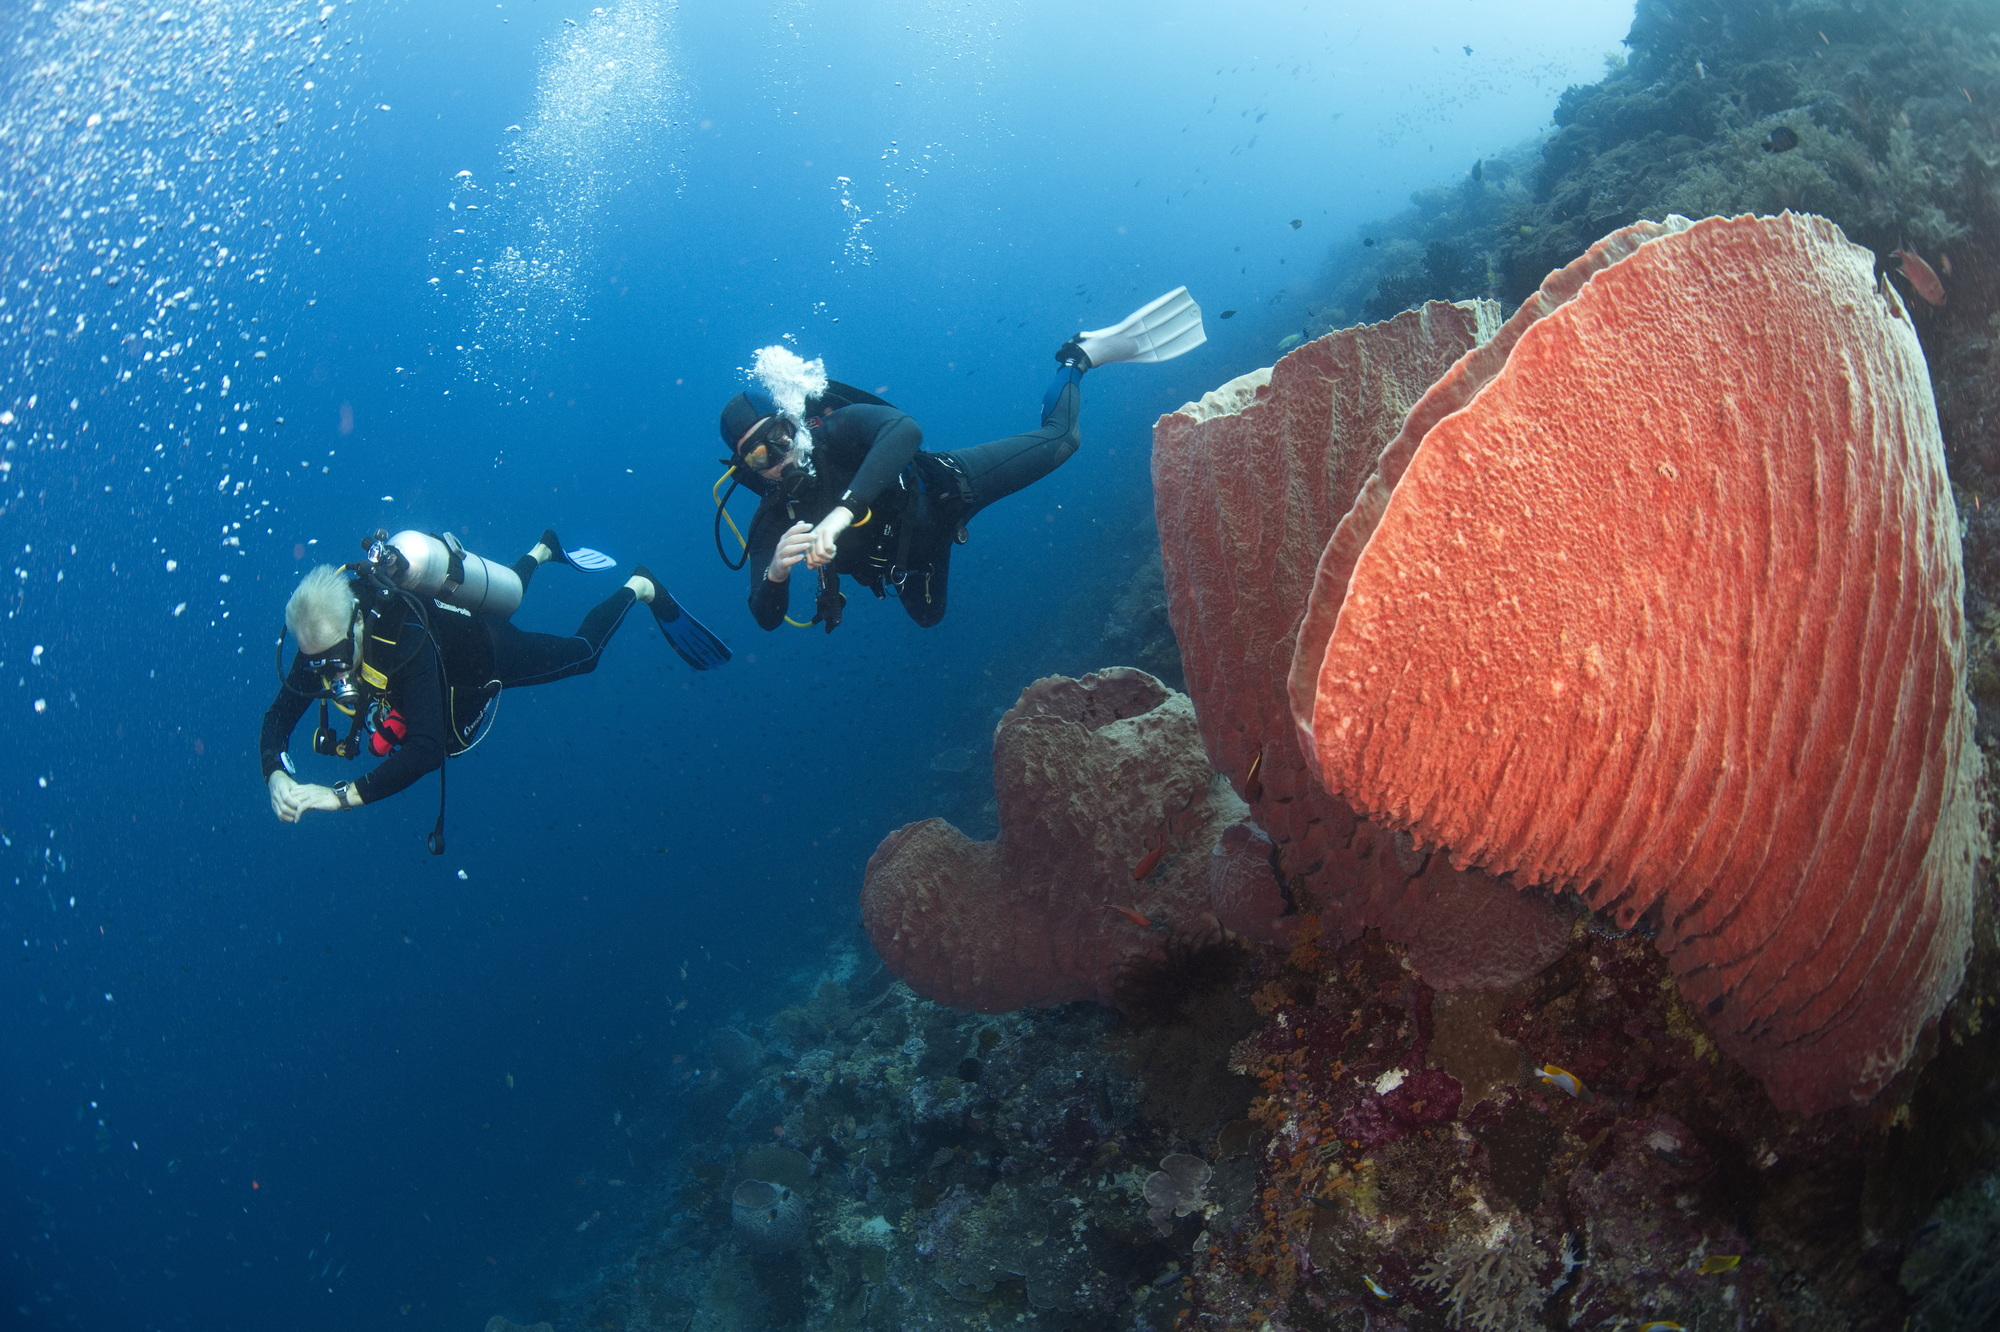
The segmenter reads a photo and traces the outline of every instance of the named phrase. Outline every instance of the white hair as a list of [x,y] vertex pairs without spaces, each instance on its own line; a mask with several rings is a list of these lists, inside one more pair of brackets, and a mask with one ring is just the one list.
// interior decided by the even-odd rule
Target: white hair
[[310,654],[324,651],[347,637],[357,601],[348,580],[338,566],[322,564],[307,572],[296,587],[286,606],[285,625],[297,639],[301,649]]

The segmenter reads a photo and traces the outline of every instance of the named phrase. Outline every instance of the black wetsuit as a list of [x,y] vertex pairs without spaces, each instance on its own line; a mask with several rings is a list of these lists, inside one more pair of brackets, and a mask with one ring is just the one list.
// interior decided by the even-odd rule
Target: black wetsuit
[[912,418],[875,398],[837,383],[805,406],[811,436],[813,472],[774,483],[752,473],[741,482],[762,497],[747,538],[751,612],[765,630],[777,629],[787,614],[791,586],[806,566],[798,563],[785,583],[764,577],[781,535],[796,522],[815,524],[842,503],[855,514],[855,523],[839,536],[831,571],[852,577],[881,596],[893,588],[910,617],[922,627],[936,625],[945,614],[950,556],[959,531],[983,508],[1049,474],[1079,448],[1079,387],[1072,374],[1046,402],[1041,429],[950,452],[924,453],[921,430]]
[[[371,593],[364,585],[356,590],[365,600],[372,595],[390,598],[400,615],[390,612],[382,622],[395,624],[396,645],[368,652],[370,663],[391,667],[383,697],[407,728],[396,748],[352,783],[363,803],[372,803],[404,789],[473,742],[484,713],[500,691],[589,673],[637,598],[629,587],[623,587],[588,613],[572,637],[524,631],[502,617],[472,614],[437,601],[425,608],[445,662],[442,682],[438,667],[438,653],[415,616],[394,594]],[[260,749],[264,779],[285,765],[283,755],[294,727],[326,686],[301,653],[294,656],[288,677],[263,718]],[[537,565],[526,555],[513,566],[526,588]],[[329,723],[344,737],[349,717],[333,710]]]

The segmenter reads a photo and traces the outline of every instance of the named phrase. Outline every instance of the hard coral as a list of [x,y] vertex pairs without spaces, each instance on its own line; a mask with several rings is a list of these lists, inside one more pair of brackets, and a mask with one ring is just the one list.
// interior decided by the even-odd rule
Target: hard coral
[[[1188,700],[1141,671],[1115,668],[1077,679],[1050,677],[1031,685],[996,727],[993,762],[1001,831],[993,842],[974,842],[940,819],[905,826],[885,839],[869,862],[862,892],[863,921],[884,962],[920,992],[947,1004],[987,1012],[1113,997],[1121,964],[1158,948],[1153,929],[1193,925],[1210,915],[1236,932],[1272,937],[1278,888],[1254,852],[1211,855],[1245,845],[1243,837],[1224,845],[1226,832],[1246,811],[1204,756]],[[1261,872],[1268,883],[1262,892],[1242,886],[1241,876]]]
[[1872,259],[1823,219],[1787,215],[1632,228],[1557,275],[1490,346],[1474,351],[1418,407],[1326,552],[1293,673],[1295,710],[1326,786],[1468,867],[1576,889],[1625,924],[1656,914],[1660,945],[1725,1048],[1761,1075],[1780,1107],[1809,1112],[1871,1097],[1900,1069],[1963,975],[1977,850],[1971,712],[1960,679],[1964,635],[1957,529],[1924,361],[1900,301],[1874,286]]
[[1426,1265],[1415,1283],[1441,1295],[1450,1312],[1452,1326],[1468,1332],[1515,1332],[1540,1325],[1538,1316],[1548,1296],[1537,1275],[1547,1259],[1525,1229],[1500,1218],[1484,1232],[1466,1236],[1440,1250]]
[[1170,1218],[1185,1217],[1207,1205],[1206,1188],[1214,1170],[1207,1162],[1186,1153],[1172,1153],[1161,1160],[1161,1168],[1146,1179],[1143,1189],[1145,1199],[1149,1205],[1149,1217],[1162,1235],[1170,1235],[1173,1229]]

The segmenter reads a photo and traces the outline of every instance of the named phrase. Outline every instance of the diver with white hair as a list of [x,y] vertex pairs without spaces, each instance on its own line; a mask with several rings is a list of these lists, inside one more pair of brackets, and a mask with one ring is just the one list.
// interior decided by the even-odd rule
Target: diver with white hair
[[[367,558],[345,566],[321,565],[306,572],[286,603],[285,626],[299,647],[263,720],[259,753],[273,811],[282,822],[297,823],[305,812],[347,810],[392,796],[434,769],[440,772],[440,816],[430,839],[433,854],[442,854],[444,762],[477,745],[490,725],[501,691],[590,673],[632,606],[645,603],[670,644],[694,670],[713,669],[731,658],[728,648],[678,604],[655,574],[638,565],[622,587],[586,614],[573,636],[525,632],[510,621],[538,567],[548,562],[594,571],[612,566],[610,558],[588,548],[567,549],[549,529],[538,544],[510,567],[482,559],[447,534],[377,532],[364,546]],[[321,708],[312,743],[315,752],[350,760],[366,753],[381,761],[356,779],[327,785],[299,781],[287,747],[293,730],[315,700]]]
[[[758,353],[757,386],[732,398],[722,410],[719,429],[730,454],[723,478],[761,497],[737,562],[721,546],[728,494],[717,495],[716,542],[726,564],[751,571],[750,611],[763,629],[774,630],[782,623],[838,626],[845,606],[838,575],[847,574],[883,598],[892,589],[918,626],[933,627],[944,617],[951,550],[968,539],[967,523],[984,508],[1050,474],[1079,448],[1080,383],[1085,372],[1103,364],[1168,361],[1205,342],[1199,306],[1179,287],[1109,328],[1077,334],[1056,352],[1060,370],[1044,398],[1041,426],[1030,432],[948,452],[924,452],[922,431],[913,419],[877,396],[825,377],[823,367],[775,346]],[[820,574],[815,613],[808,623],[788,615],[791,572],[802,561]]]

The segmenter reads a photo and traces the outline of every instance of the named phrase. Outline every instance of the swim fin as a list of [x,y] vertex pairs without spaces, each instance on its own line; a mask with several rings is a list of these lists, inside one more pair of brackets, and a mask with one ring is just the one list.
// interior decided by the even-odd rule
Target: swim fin
[[566,549],[553,529],[545,529],[541,541],[553,551],[548,562],[564,564],[583,571],[599,571],[613,566],[616,562],[611,556],[590,548]]
[[732,653],[722,641],[679,605],[668,591],[662,580],[641,565],[634,568],[635,574],[648,580],[656,591],[649,607],[663,634],[674,649],[691,668],[698,670],[712,669],[730,661]]
[[1199,308],[1183,285],[1144,306],[1113,327],[1078,334],[1073,342],[1088,360],[1087,368],[1123,362],[1150,363],[1173,359],[1202,345],[1206,339]]

